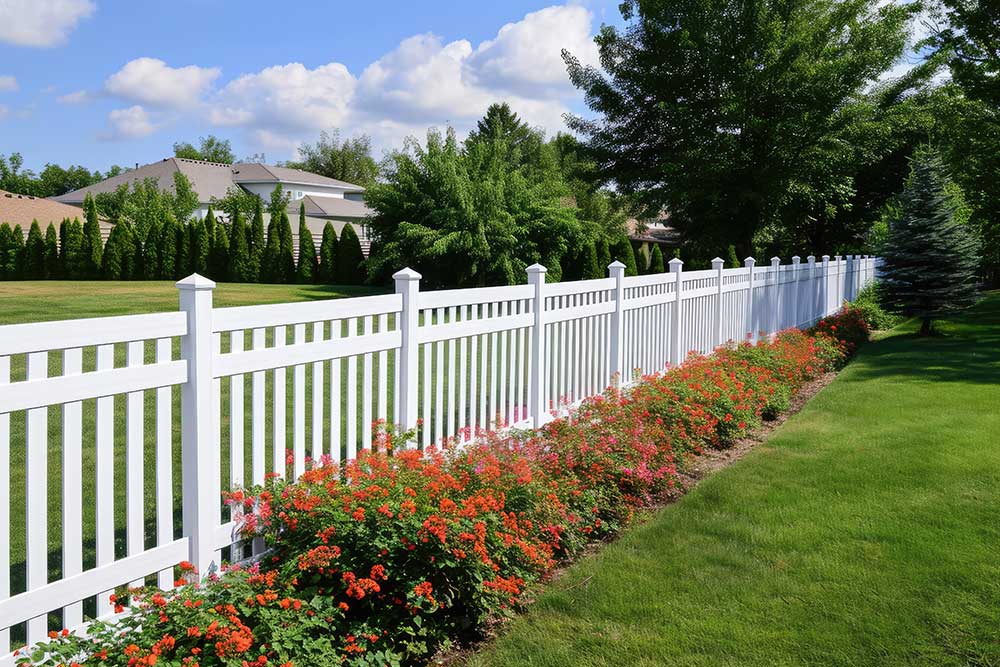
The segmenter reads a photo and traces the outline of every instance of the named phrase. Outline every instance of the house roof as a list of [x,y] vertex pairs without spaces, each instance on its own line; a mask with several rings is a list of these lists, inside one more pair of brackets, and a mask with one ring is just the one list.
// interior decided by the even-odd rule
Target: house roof
[[136,168],[100,182],[53,198],[57,202],[81,206],[87,194],[114,192],[119,186],[150,178],[155,179],[162,190],[174,192],[174,174],[179,171],[187,177],[202,204],[208,204],[214,199],[220,199],[226,196],[228,190],[240,183],[292,183],[342,188],[351,192],[363,192],[363,187],[300,170],[253,163],[224,164],[172,157]]
[[232,165],[233,180],[238,183],[277,182],[338,187],[354,192],[363,192],[364,188],[360,186],[336,179],[297,169],[254,163],[237,163]]
[[351,219],[360,219],[368,217],[374,213],[364,202],[345,198],[307,195],[301,199],[290,201],[288,207],[289,215],[298,214],[299,204],[305,204],[306,216],[313,216],[322,218]]
[[47,199],[27,195],[23,195],[0,190],[0,224],[9,222],[12,226],[20,225],[26,232],[34,220],[38,221],[43,230],[50,223],[58,224],[66,218],[73,219],[82,217],[82,211],[78,208]]

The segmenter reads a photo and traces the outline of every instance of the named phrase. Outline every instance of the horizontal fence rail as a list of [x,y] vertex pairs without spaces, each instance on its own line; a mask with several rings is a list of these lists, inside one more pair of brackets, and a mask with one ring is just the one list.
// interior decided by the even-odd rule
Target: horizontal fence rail
[[393,294],[326,301],[214,309],[213,282],[195,275],[178,282],[179,312],[0,326],[0,469],[9,471],[0,484],[0,667],[14,664],[13,648],[43,642],[49,630],[83,627],[86,619],[111,618],[128,610],[113,606],[108,596],[129,586],[174,587],[175,566],[187,559],[205,576],[226,560],[236,561],[262,552],[263,543],[240,543],[221,492],[263,483],[267,475],[299,477],[312,461],[338,463],[373,445],[373,423],[389,423],[414,432],[417,446],[462,444],[484,430],[538,426],[568,407],[609,387],[680,363],[691,352],[708,353],[728,341],[755,340],[791,327],[805,327],[836,309],[874,279],[878,261],[867,256],[809,258],[759,266],[749,257],[743,267],[726,269],[718,258],[708,270],[684,271],[680,259],[670,260],[668,273],[626,277],[624,264],[613,262],[605,279],[547,284],[545,267],[529,266],[526,285],[420,292],[420,275],[408,268],[396,274]]

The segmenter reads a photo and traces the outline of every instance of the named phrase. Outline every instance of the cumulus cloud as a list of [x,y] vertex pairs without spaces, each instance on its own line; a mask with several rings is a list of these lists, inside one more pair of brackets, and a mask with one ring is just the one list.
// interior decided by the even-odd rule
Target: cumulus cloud
[[68,35],[80,21],[92,15],[96,8],[95,4],[90,0],[3,0],[0,4],[0,41],[20,46],[45,47],[53,46],[65,42]]
[[0,75],[0,92],[13,92],[18,90],[19,88],[16,78],[14,76],[4,75]]
[[205,68],[193,65],[176,68],[170,67],[163,61],[155,58],[141,57],[129,62],[105,81],[105,88],[107,92],[124,99],[159,108],[190,108],[197,104],[221,72],[218,68]]
[[[422,136],[429,126],[452,125],[462,134],[471,129],[492,102],[505,101],[528,123],[552,132],[563,128],[563,114],[582,97],[569,82],[560,53],[565,47],[586,64],[597,62],[597,50],[593,42],[593,15],[579,5],[559,5],[526,14],[521,20],[502,26],[494,37],[477,45],[463,39],[446,42],[434,34],[419,34],[407,38],[356,74],[334,61],[311,68],[296,61],[242,74],[218,87],[219,69],[193,66],[174,68],[155,58],[134,59],[106,80],[103,92],[137,105],[131,109],[154,109],[167,117],[193,116],[219,128],[242,129],[252,149],[290,154],[302,140],[312,141],[321,130],[338,129],[344,134],[369,133],[377,147],[395,147],[408,135]],[[83,91],[63,96],[60,101],[71,104],[89,98]],[[146,117],[143,132],[153,126]]]
[[85,90],[80,90],[57,97],[56,102],[63,104],[80,104],[88,102],[92,99],[92,94]]
[[156,130],[156,126],[151,120],[149,115],[143,107],[138,104],[128,108],[111,110],[108,117],[108,130],[101,138],[105,140],[115,140],[134,139],[147,136]]

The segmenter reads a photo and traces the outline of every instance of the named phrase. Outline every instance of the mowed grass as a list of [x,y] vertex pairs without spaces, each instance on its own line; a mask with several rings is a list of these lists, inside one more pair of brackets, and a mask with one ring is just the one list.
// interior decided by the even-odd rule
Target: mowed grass
[[572,566],[565,577],[547,587],[536,603],[489,647],[469,659],[472,666],[793,666],[1000,666],[1000,295],[994,293],[959,321],[943,326],[944,336],[920,339],[910,323],[865,348],[838,378],[745,459],[703,481],[688,495],[596,554]]

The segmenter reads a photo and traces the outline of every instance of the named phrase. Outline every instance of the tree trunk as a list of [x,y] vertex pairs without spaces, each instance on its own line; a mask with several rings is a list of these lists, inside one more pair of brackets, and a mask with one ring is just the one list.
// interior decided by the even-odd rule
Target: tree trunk
[[919,333],[920,336],[929,336],[931,333],[931,318],[926,317],[922,319],[922,324]]

